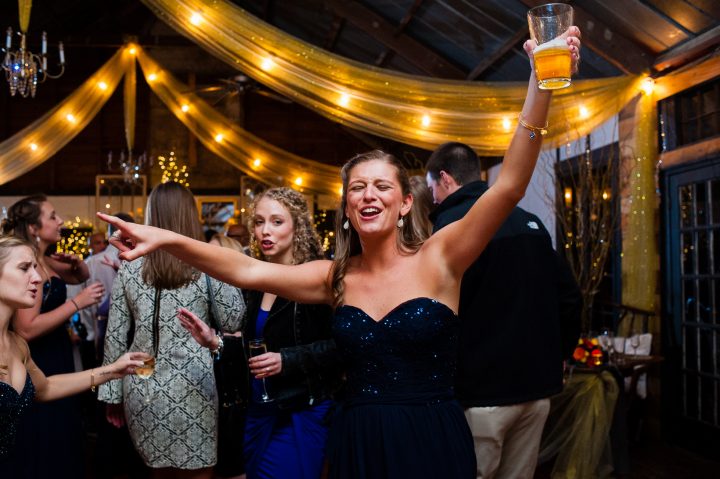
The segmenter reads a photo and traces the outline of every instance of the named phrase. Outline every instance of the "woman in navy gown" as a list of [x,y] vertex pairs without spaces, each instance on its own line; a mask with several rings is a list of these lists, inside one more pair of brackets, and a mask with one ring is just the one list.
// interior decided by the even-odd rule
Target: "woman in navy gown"
[[[260,291],[247,291],[247,318],[243,333],[246,339],[264,339],[270,352],[250,359],[250,371],[254,377],[248,378],[250,394],[244,442],[245,464],[248,479],[318,479],[322,472],[328,428],[326,419],[331,406],[330,395],[339,381],[341,367],[334,355],[337,349],[332,339],[332,311],[327,305],[298,303]],[[278,264],[300,264],[322,258],[322,246],[312,223],[305,197],[290,188],[272,188],[257,196],[250,211],[251,251],[255,258]],[[180,321],[201,344],[215,350],[218,342],[206,324],[183,308],[179,315]],[[264,379],[271,399],[268,403],[261,402]]]
[[[41,278],[37,266],[37,257],[30,244],[23,240],[12,236],[1,236],[0,241],[0,340],[0,477],[18,479],[26,477],[25,461],[42,462],[48,459],[44,456],[39,456],[36,445],[15,445],[18,426],[33,404],[33,400],[42,401],[54,401],[86,390],[114,378],[118,378],[133,372],[135,368],[143,364],[142,360],[148,356],[143,353],[128,353],[114,363],[104,367],[77,373],[63,374],[46,377],[30,356],[28,344],[10,328],[10,320],[17,311],[33,307],[41,293]],[[41,435],[47,432],[41,423],[37,432]],[[44,477],[62,477],[56,473]],[[54,468],[59,469],[63,465],[55,463]],[[62,445],[57,443],[53,445],[58,448]],[[22,447],[30,448],[23,452]]]
[[[35,363],[47,375],[75,372],[71,338],[69,331],[69,319],[80,309],[96,304],[103,296],[104,290],[101,282],[90,285],[71,299],[67,299],[66,284],[77,284],[86,280],[90,274],[86,265],[78,256],[63,254],[46,255],[46,251],[60,240],[61,218],[44,195],[36,195],[21,199],[9,208],[7,217],[3,222],[3,234],[11,234],[37,246],[38,270],[42,278],[42,294],[38,295],[32,308],[19,310],[13,321],[14,330],[29,343]],[[18,430],[18,450],[33,454],[22,459],[23,478],[75,478],[84,476],[84,437],[79,403],[77,398],[71,397],[48,404],[34,404]],[[38,461],[38,455],[44,460]]]
[[[526,100],[521,113],[522,123],[517,127],[503,161],[503,167],[495,183],[462,218],[423,242],[417,237],[411,212],[412,200],[407,172],[396,158],[379,150],[354,157],[342,168],[342,200],[337,219],[335,259],[290,266],[257,261],[235,252],[185,238],[166,231],[126,223],[105,215],[99,215],[121,230],[113,241],[123,252],[121,257],[131,260],[160,247],[219,279],[244,288],[258,289],[302,302],[332,304],[336,309],[333,330],[337,345],[346,360],[348,397],[334,416],[330,431],[328,458],[332,478],[475,478],[475,458],[472,438],[462,410],[452,393],[458,325],[457,312],[461,279],[465,270],[477,257],[527,189],[542,144],[541,126],[545,125],[552,92],[538,90],[535,74],[531,72]],[[580,48],[579,30],[572,26],[566,37],[576,67]],[[529,56],[535,44],[529,40],[524,47]]]

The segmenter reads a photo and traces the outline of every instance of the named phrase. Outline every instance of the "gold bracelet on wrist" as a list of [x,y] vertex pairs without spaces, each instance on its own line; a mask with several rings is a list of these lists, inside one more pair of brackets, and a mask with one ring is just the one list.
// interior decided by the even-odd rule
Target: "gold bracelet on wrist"
[[545,126],[541,127],[531,125],[524,121],[521,114],[519,114],[518,119],[519,125],[525,128],[530,131],[530,139],[533,140],[536,138],[537,134],[544,136],[547,132],[548,123],[546,120]]
[[93,368],[91,371],[91,382],[90,389],[93,393],[96,392],[95,378],[95,374],[94,373],[95,369]]

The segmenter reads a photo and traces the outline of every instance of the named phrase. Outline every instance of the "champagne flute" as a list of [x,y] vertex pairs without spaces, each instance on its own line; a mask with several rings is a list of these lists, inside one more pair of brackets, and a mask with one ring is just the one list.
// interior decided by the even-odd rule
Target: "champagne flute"
[[149,384],[149,378],[153,375],[155,368],[156,361],[155,357],[150,357],[145,360],[142,366],[136,368],[135,372],[138,377],[142,379],[145,385],[144,387],[145,391],[144,398],[144,403],[149,404],[152,400]]
[[[250,356],[255,357],[267,353],[267,346],[263,338],[258,339],[254,339],[249,341],[249,346]],[[263,403],[274,401],[269,395],[266,388],[266,382],[265,378],[260,379],[262,382],[263,392],[260,399]]]

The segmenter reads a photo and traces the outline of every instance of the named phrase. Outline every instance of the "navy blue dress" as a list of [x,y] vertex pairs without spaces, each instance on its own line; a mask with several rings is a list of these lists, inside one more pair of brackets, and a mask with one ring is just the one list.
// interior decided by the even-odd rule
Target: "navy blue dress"
[[32,404],[35,392],[34,387],[29,374],[26,374],[26,380],[23,388],[20,394],[9,384],[0,380],[0,477],[15,477],[15,471],[10,469],[11,465],[10,460],[14,453],[17,430],[17,427],[20,420]]
[[348,397],[333,418],[328,444],[328,458],[331,478],[399,479],[404,478],[475,478],[476,464],[472,437],[462,409],[453,397],[453,391],[459,324],[457,316],[445,305],[429,298],[415,298],[399,305],[377,322],[360,309],[349,305],[338,307],[334,322],[334,338],[346,362]]
[[[21,421],[18,429],[15,458],[18,462],[19,473],[11,477],[18,479],[75,479],[84,477],[84,437],[79,402],[75,396],[46,403],[34,403]],[[31,356],[39,369],[47,376],[75,372],[72,345],[65,322],[48,333],[29,342]],[[67,299],[66,284],[61,278],[53,277],[43,285],[43,299],[40,314],[51,311],[63,304]]]

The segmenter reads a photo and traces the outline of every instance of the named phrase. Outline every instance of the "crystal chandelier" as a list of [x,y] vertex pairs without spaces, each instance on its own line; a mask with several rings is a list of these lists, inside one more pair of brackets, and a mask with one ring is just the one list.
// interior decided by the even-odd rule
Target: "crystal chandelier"
[[38,83],[42,83],[48,78],[58,78],[63,75],[65,68],[65,61],[63,43],[59,41],[58,50],[60,71],[56,74],[48,73],[47,42],[47,32],[42,33],[41,53],[38,55],[28,50],[26,33],[29,21],[32,2],[28,0],[19,0],[20,31],[16,33],[19,37],[18,48],[13,50],[12,40],[13,34],[12,28],[8,27],[6,36],[5,47],[1,50],[3,54],[2,68],[5,72],[6,78],[9,84],[11,97],[19,92],[22,97],[35,96]]
[[135,183],[139,181],[141,176],[144,172],[146,166],[152,167],[152,160],[148,160],[146,152],[138,156],[133,156],[132,151],[128,151],[127,156],[125,151],[120,151],[119,159],[116,164],[113,161],[113,153],[109,151],[108,155],[107,166],[109,171],[120,171],[126,183]]

